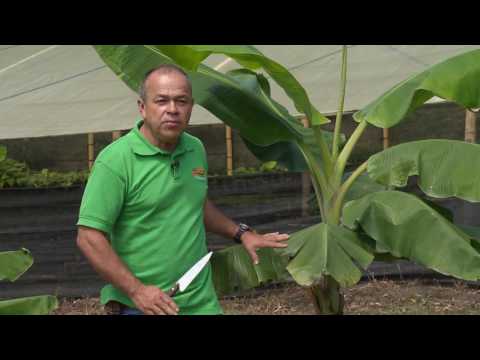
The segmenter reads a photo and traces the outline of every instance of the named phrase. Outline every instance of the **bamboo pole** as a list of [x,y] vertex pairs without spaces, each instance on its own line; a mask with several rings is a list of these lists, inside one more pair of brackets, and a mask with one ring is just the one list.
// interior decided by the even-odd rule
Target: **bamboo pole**
[[121,131],[117,130],[119,131],[112,131],[112,141],[114,141],[120,138],[121,136]]
[[[302,173],[302,216],[304,217],[308,216],[308,212],[309,206],[308,202],[310,195],[311,184],[311,180],[310,173],[307,171]],[[304,117],[300,120],[305,128],[309,128],[309,123],[308,118]]]
[[467,109],[466,111],[465,120],[465,141],[471,143],[476,143],[476,114],[472,111]]
[[382,138],[383,144],[383,149],[387,149],[389,146],[389,139],[390,141],[389,134],[389,129],[387,128],[385,129],[383,129],[383,134]]
[[226,159],[227,175],[232,177],[233,173],[233,156],[232,135],[232,130],[230,126],[225,125],[226,143]]
[[90,171],[92,167],[94,162],[94,135],[93,133],[89,133],[88,136],[88,163],[89,169]]

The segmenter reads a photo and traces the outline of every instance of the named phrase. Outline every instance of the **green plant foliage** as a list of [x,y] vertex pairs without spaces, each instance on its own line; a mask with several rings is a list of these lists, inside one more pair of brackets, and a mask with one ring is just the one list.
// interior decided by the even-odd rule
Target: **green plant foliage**
[[421,141],[409,142],[392,147],[372,156],[368,161],[368,173],[370,177],[379,183],[389,186],[402,187],[406,185],[409,176],[418,175],[418,184],[421,190],[429,196],[439,198],[456,197],[470,201],[480,202],[480,165],[480,145],[454,140],[423,140]]
[[[38,314],[37,315],[48,314],[56,308],[58,307],[58,301],[55,296],[47,295],[43,295],[41,296],[37,296],[24,298],[5,300],[0,301],[0,315],[6,315],[10,314],[15,315]],[[33,263],[33,257],[27,249],[22,248],[22,249],[16,251],[0,252],[0,280],[4,280],[15,281],[31,267]]]
[[78,184],[83,184],[87,181],[89,174],[89,170],[82,171],[60,172],[53,171],[46,169],[39,171],[32,171],[24,162],[20,162],[12,159],[7,158],[0,162],[0,189],[5,188],[34,188],[57,187],[69,187]]
[[0,301],[0,315],[45,315],[49,314],[58,307],[58,301],[56,297],[49,295],[43,295],[39,296],[29,297],[23,298]]
[[279,165],[276,161],[270,161],[260,165],[259,167],[240,167],[233,170],[233,174],[236,175],[259,174],[262,173],[287,172],[289,170],[288,169],[284,167]]
[[477,83],[480,76],[480,50],[473,50],[448,59],[425,70],[398,84],[381,96],[354,114],[354,119],[360,122],[364,120],[378,127],[389,128],[401,122],[409,114],[435,96],[457,103],[466,108],[480,108],[480,88]]
[[417,197],[413,195],[397,191],[380,191],[350,202],[345,205],[342,221],[348,228],[355,230],[360,227],[368,236],[374,239],[393,255],[400,258],[408,258],[440,273],[468,280],[480,280],[480,255],[472,245],[470,237]]
[[15,251],[4,252],[0,252],[0,280],[5,280],[14,281],[30,268],[33,263],[33,258],[30,253],[27,249],[22,248],[22,249]]
[[341,286],[349,286],[353,285],[359,281],[362,274],[358,267],[366,269],[373,260],[374,256],[368,248],[361,241],[356,233],[339,226],[324,223],[320,223],[297,232],[290,237],[288,248],[284,249],[276,250],[279,254],[286,254],[292,259],[288,264],[287,269],[298,284],[306,286],[311,286],[324,275],[332,276]]
[[285,280],[289,278],[289,274],[286,270],[286,266],[288,262],[288,258],[284,256],[278,256],[273,249],[264,248],[258,250],[259,261],[259,265],[254,265],[245,249],[241,245],[237,245],[215,252],[211,260],[212,267],[213,279],[217,295],[221,296],[230,294],[233,292],[252,288],[269,282]]

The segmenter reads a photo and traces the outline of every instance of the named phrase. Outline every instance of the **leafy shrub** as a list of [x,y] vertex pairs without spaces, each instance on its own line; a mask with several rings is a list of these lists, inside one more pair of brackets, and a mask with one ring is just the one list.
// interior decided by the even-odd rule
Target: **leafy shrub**
[[[38,171],[33,171],[28,167],[26,163],[7,158],[2,161],[0,155],[0,189],[5,188],[20,188],[31,187],[35,188],[54,187],[69,187],[76,184],[84,184],[88,178],[89,174],[89,170],[65,172],[58,172],[45,169]],[[0,146],[0,153],[2,148]]]
[[263,173],[276,172],[283,172],[288,171],[285,167],[279,166],[277,162],[275,161],[270,161],[268,162],[262,163],[262,165],[261,166],[257,168],[253,167],[239,167],[232,172],[236,175],[249,174]]

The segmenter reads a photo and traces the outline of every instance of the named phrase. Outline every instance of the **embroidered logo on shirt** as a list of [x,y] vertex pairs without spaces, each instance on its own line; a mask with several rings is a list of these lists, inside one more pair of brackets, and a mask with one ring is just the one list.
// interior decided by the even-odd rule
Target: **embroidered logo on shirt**
[[192,171],[192,176],[205,176],[205,169],[201,167],[197,167],[199,168],[194,168]]

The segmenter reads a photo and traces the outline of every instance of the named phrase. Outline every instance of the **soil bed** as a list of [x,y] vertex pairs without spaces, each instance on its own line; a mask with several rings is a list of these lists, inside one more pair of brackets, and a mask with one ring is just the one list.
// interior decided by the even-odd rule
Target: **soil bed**
[[[430,315],[457,314],[466,315],[480,314],[480,289],[468,285],[462,282],[452,282],[447,285],[437,282],[417,280],[409,281],[383,281],[376,280],[360,283],[353,287],[345,290],[345,315],[398,315],[402,314],[417,315]],[[226,315],[309,315],[314,314],[314,310],[307,294],[304,289],[295,284],[290,283],[262,289],[255,289],[238,296],[221,298],[221,303]],[[96,298],[70,299],[60,299],[60,307],[53,313],[59,315],[98,315],[105,314],[103,307]]]

